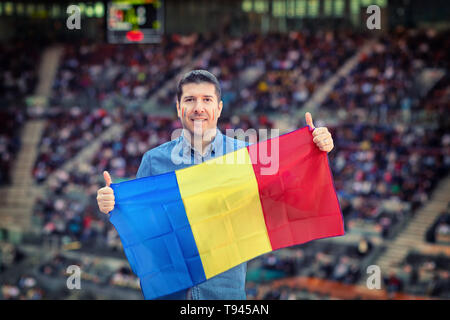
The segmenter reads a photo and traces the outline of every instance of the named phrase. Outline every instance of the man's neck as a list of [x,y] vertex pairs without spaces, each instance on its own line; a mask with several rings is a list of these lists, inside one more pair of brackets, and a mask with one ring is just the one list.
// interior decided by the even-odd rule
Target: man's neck
[[205,155],[208,148],[214,139],[217,133],[216,129],[208,131],[203,135],[201,136],[199,135],[195,135],[191,134],[188,130],[183,130],[183,133],[186,140],[190,143],[192,148],[198,152],[203,156]]

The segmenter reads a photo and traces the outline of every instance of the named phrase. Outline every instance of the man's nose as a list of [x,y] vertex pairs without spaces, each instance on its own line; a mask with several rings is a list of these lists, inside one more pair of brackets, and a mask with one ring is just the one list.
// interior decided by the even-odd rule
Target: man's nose
[[205,109],[205,105],[204,104],[201,100],[197,100],[194,105],[194,110],[193,108],[194,113],[204,113]]

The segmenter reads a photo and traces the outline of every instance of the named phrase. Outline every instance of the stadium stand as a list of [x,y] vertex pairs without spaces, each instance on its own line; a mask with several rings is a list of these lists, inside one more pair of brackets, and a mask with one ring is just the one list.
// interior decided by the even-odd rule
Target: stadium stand
[[[3,71],[0,78],[0,104],[15,108],[0,110],[3,125],[0,129],[0,184],[7,185],[11,180],[12,165],[21,146],[21,138],[28,138],[21,128],[32,120],[40,119],[45,123],[36,148],[36,160],[30,173],[37,198],[31,209],[33,232],[14,244],[8,243],[15,233],[0,229],[0,299],[141,299],[138,280],[129,268],[117,233],[104,214],[99,212],[95,200],[97,189],[105,184],[100,173],[107,169],[115,182],[134,178],[144,152],[169,140],[173,131],[181,127],[175,115],[175,84],[182,70],[198,68],[207,69],[216,75],[221,83],[225,108],[219,125],[222,132],[234,128],[277,128],[279,116],[287,116],[298,127],[304,127],[304,119],[295,117],[332,76],[339,79],[322,104],[314,106],[314,111],[323,116],[319,121],[330,128],[336,148],[328,155],[345,223],[346,235],[340,239],[321,239],[261,256],[249,261],[247,277],[247,298],[253,299],[449,299],[449,199],[444,197],[450,162],[450,136],[448,116],[450,92],[449,63],[449,32],[430,29],[398,28],[388,32],[372,33],[337,29],[325,31],[303,29],[299,31],[259,33],[248,32],[239,36],[226,33],[190,34],[167,33],[160,44],[110,44],[84,39],[61,44],[63,53],[48,93],[48,105],[35,116],[23,111],[24,97],[33,93],[40,81],[35,68],[44,49],[24,51],[24,43],[15,41],[12,46],[0,44],[0,65]],[[81,293],[69,292],[65,286],[68,264],[81,266],[87,289]],[[365,286],[367,265],[383,266],[382,290],[370,291]],[[374,44],[356,59],[355,66],[345,76],[338,72],[369,41]],[[147,113],[149,101],[156,101],[156,110],[172,110],[172,116]],[[104,138],[103,134],[117,125],[120,135]],[[88,147],[94,149],[88,155],[79,157]],[[401,245],[404,255],[391,251]],[[393,254],[399,261],[391,264]],[[401,238],[413,234],[413,239]]]
[[[448,170],[448,162],[444,161],[445,150],[441,148],[440,132],[432,128],[408,127],[401,124],[389,126],[383,124],[383,119],[379,118],[373,123],[360,123],[353,126],[352,118],[330,128],[336,141],[336,151],[330,155],[330,159],[347,229],[363,237],[387,239],[394,237],[408,218],[426,201],[437,182]],[[59,172],[60,186],[53,186],[54,193],[38,202],[35,212],[41,218],[43,234],[47,236],[59,235],[62,244],[80,240],[83,246],[120,250],[120,243],[114,230],[103,217],[98,214],[94,205],[94,192],[102,181],[100,176],[95,183],[89,173],[109,170],[116,179],[133,177],[137,170],[143,152],[170,139],[170,132],[179,127],[175,119],[168,118],[157,120],[138,111],[134,111],[123,118],[129,120],[120,140],[104,142],[100,150],[91,161],[71,172]],[[299,274],[293,273],[292,258],[281,259],[277,268],[268,268],[266,260],[262,270],[282,271],[275,276],[305,276],[328,279],[355,285],[361,278],[363,266],[358,255],[351,257],[357,251],[357,244],[347,246],[335,243],[330,251],[320,247],[311,249],[312,254],[308,256],[309,266]],[[359,67],[349,76],[359,80],[359,74],[367,73],[366,65],[377,65],[375,60],[369,63],[364,59]],[[222,123],[222,129],[242,126],[241,115]],[[71,184],[83,192],[76,196],[67,191]],[[362,93],[359,100],[363,106],[370,92]],[[351,99],[346,86],[340,93],[347,99]],[[249,120],[245,127],[258,128],[258,124]],[[382,157],[380,151],[388,151],[388,157]],[[394,82],[387,85],[396,87]],[[80,202],[78,195],[85,199]],[[256,120],[264,123],[264,118]],[[83,114],[87,119],[90,114]],[[93,114],[100,112],[94,109]]]
[[53,85],[53,91],[51,99],[51,105],[76,106],[89,106],[89,108],[110,108],[119,105],[127,105],[131,108],[135,108],[149,98],[163,83],[176,75],[182,67],[212,42],[212,38],[205,38],[201,35],[185,36],[174,34],[164,37],[161,43],[157,45],[119,45],[87,43],[66,44],[64,56]]
[[103,109],[95,109],[87,113],[79,108],[73,107],[69,109],[53,108],[46,110],[45,115],[47,122],[42,136],[38,154],[33,172],[34,177],[38,183],[42,183],[55,169],[61,167],[67,160],[72,158],[83,148],[110,126],[117,120],[112,117]]
[[0,44],[0,68],[2,71],[0,75],[0,106],[1,104],[0,116],[3,124],[0,129],[0,185],[10,184],[12,167],[17,153],[21,146],[20,141],[21,130],[27,118],[27,114],[25,110],[26,98],[33,93],[38,82],[38,73],[35,62],[40,59],[40,51],[36,45],[28,52],[24,48],[30,49],[29,44],[24,41],[18,40]]
[[441,214],[435,221],[431,227],[427,230],[425,241],[438,244],[447,245],[450,243],[450,214],[448,206],[446,212],[441,213]]
[[0,67],[2,71],[0,78],[0,103],[3,109],[6,106],[22,109],[24,107],[25,97],[33,93],[38,81],[38,73],[35,62],[40,60],[40,48],[35,44],[33,45],[26,41],[14,40],[10,42],[0,44]]
[[0,185],[11,184],[11,173],[13,164],[16,156],[21,146],[20,136],[22,127],[26,119],[26,115],[22,110],[10,108],[5,110],[0,110],[0,116],[6,125],[0,127]]
[[[241,38],[225,38],[220,40],[208,57],[199,62],[195,67],[211,70],[218,78],[224,90],[223,99],[225,107],[224,114],[249,113],[253,112],[262,114],[270,112],[292,113],[295,108],[300,108],[313,92],[316,86],[320,86],[363,42],[360,34],[346,32],[291,32],[287,34],[278,33],[266,35],[249,34]],[[162,105],[173,105],[175,89],[168,92],[157,101]]]

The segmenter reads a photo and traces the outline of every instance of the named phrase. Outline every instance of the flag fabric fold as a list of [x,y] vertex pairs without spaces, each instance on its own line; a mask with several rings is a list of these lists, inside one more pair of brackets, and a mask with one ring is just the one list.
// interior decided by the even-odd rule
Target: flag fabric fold
[[[333,182],[326,152],[321,151],[315,146],[308,126],[293,132],[252,145],[190,167],[159,175],[111,184],[115,197],[115,208],[110,214],[110,221],[116,229],[122,242],[126,256],[134,273],[140,278],[141,289],[146,299],[153,299],[194,286],[257,256],[282,248],[304,243],[316,239],[344,235],[344,224]],[[261,157],[261,150],[279,153],[277,157]],[[268,174],[268,166],[276,167],[275,171]]]

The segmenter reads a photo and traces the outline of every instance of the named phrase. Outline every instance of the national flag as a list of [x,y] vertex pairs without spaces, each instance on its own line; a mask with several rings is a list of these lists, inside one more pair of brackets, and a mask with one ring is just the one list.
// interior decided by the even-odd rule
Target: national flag
[[[188,288],[205,281],[239,264],[266,253],[282,248],[300,244],[316,239],[345,235],[343,219],[335,190],[326,152],[320,151],[314,143],[310,130],[305,127],[284,135],[251,145],[190,167],[163,174],[112,184],[115,197],[115,208],[110,214],[110,220],[118,232],[132,270],[140,279],[141,288],[146,299],[152,299]],[[261,148],[279,153],[275,166],[279,169],[271,175],[264,174],[264,170],[270,165],[261,160],[258,152]]]

